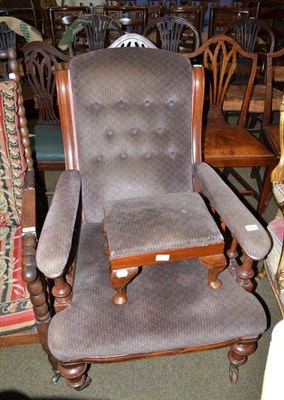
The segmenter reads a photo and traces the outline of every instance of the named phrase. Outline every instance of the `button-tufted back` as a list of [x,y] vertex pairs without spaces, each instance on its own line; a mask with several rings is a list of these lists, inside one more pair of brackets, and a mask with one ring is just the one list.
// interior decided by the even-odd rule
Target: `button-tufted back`
[[74,116],[78,149],[79,168],[82,174],[84,215],[87,222],[100,222],[102,218],[102,209],[106,200],[129,198],[146,195],[158,195],[164,193],[187,192],[192,190],[192,178],[190,154],[190,138],[192,75],[190,61],[181,55],[157,49],[131,48],[117,48],[100,50],[75,57],[70,64],[70,75],[73,94]]

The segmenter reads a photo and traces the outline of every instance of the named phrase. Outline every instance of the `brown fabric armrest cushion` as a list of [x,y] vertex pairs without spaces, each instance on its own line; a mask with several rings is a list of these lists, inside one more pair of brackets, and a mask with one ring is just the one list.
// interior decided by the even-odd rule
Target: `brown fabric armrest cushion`
[[271,241],[268,234],[261,224],[234,193],[219,176],[208,164],[203,162],[194,164],[193,169],[193,174],[194,178],[204,194],[209,200],[231,232],[236,238],[242,248],[248,256],[255,260],[259,260],[265,258],[271,247]]
[[66,265],[69,258],[76,219],[80,201],[81,183],[81,177],[79,172],[74,170],[67,170],[62,173],[59,178],[51,205],[49,210],[39,239],[36,258],[38,267],[47,277],[54,278],[61,275]]

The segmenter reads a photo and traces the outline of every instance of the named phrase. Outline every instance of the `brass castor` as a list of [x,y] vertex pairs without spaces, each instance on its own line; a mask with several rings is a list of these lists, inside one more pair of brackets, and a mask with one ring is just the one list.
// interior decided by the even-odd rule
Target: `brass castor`
[[229,374],[230,380],[232,383],[236,383],[238,379],[239,373],[238,368],[233,368],[235,367],[230,366],[229,370]]
[[58,372],[60,371],[54,371],[53,375],[51,379],[51,384],[56,385],[58,382],[61,376],[62,375]]
[[75,385],[74,389],[77,391],[80,391],[86,388],[91,384],[92,380],[89,376],[88,376],[85,382],[82,386],[76,387]]

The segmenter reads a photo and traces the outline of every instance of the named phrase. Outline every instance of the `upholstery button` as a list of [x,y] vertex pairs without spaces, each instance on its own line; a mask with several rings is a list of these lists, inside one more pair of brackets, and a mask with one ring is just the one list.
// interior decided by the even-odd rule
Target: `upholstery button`
[[146,107],[150,106],[151,103],[150,100],[146,100],[145,99],[144,104]]
[[128,156],[127,155],[125,152],[122,152],[120,155],[121,158],[124,159]]
[[169,104],[172,108],[175,104],[174,100],[170,100],[169,103]]
[[175,151],[171,150],[173,151],[170,151],[169,156],[170,154],[170,158],[173,158],[171,159],[175,158],[175,153],[176,155]]
[[136,135],[138,133],[138,129],[136,128],[132,128],[131,130],[131,134]]
[[120,108],[123,108],[125,104],[123,100],[121,100],[117,102],[117,106]]
[[145,158],[148,159],[150,159],[152,157],[152,153],[148,152],[145,154]]
[[157,130],[159,134],[163,133],[163,127],[158,127],[158,129]]
[[98,155],[97,158],[99,161],[103,161],[103,155]]
[[108,129],[106,133],[107,133],[108,136],[112,136],[114,134],[114,130],[112,129]]
[[96,101],[93,105],[95,109],[96,110],[100,110],[101,109],[101,105],[97,102]]

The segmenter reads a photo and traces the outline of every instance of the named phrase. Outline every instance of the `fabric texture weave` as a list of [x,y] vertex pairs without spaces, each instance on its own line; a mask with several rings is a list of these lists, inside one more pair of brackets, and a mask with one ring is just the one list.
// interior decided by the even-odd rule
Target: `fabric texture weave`
[[100,224],[83,224],[81,232],[81,238],[76,271],[73,300],[70,306],[54,316],[50,324],[48,338],[50,350],[54,356],[62,361],[68,361],[85,358],[99,358],[131,354],[136,354],[173,349],[180,349],[191,346],[222,342],[233,338],[255,336],[263,333],[267,326],[266,314],[258,299],[238,285],[227,270],[219,274],[223,284],[217,292],[207,286],[207,268],[196,260],[143,267],[141,274],[128,286],[128,301],[124,306],[120,307],[112,303],[113,289],[109,282],[108,257],[104,251],[103,241]]

